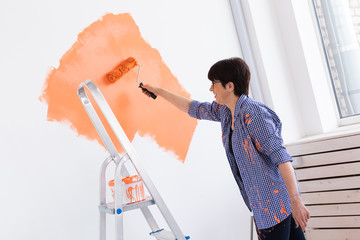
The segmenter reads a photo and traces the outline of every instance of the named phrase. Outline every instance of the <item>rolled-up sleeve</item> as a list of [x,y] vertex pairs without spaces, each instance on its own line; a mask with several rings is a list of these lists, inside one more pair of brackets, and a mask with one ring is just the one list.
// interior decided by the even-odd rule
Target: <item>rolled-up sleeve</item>
[[275,112],[268,108],[264,106],[255,106],[251,108],[248,108],[244,115],[244,123],[246,128],[247,128],[252,141],[256,147],[258,151],[268,156],[273,164],[277,165],[289,161],[293,161],[290,155],[283,144],[283,140],[281,134],[281,122]]
[[190,105],[190,107],[188,111],[188,114],[192,117],[199,119],[203,119],[215,121],[220,121],[220,117],[221,105],[215,102],[210,103],[208,102],[199,102],[195,100],[193,100]]

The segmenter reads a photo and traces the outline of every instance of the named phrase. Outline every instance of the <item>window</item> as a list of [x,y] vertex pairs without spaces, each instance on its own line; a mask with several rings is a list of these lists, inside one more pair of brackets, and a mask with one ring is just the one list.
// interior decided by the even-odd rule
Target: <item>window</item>
[[323,47],[326,58],[329,71],[340,117],[345,118],[357,115],[360,115],[360,49],[359,45],[360,41],[360,0],[312,0],[317,18],[318,24],[322,39]]

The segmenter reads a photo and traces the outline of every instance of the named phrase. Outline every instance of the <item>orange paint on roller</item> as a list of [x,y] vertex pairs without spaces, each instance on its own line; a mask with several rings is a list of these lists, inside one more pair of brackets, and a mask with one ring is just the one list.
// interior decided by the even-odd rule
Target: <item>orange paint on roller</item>
[[137,66],[138,66],[138,64],[135,58],[131,57],[129,57],[121,62],[110,72],[106,74],[107,79],[111,82],[114,83],[122,77],[132,69]]
[[128,72],[136,66],[139,66],[139,68],[138,74],[136,80],[136,81],[139,85],[139,88],[141,88],[143,92],[147,94],[148,96],[154,98],[152,99],[156,99],[158,97],[153,93],[151,92],[147,89],[143,87],[143,83],[139,83],[138,80],[140,72],[140,65],[138,65],[137,61],[132,57],[130,57],[120,62],[120,64],[115,67],[112,71],[105,75],[110,82],[114,83],[118,80]]

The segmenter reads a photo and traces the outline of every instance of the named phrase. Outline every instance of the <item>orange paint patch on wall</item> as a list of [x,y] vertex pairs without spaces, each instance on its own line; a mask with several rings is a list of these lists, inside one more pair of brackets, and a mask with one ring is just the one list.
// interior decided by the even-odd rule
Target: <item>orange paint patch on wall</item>
[[[140,81],[163,87],[169,90],[189,98],[190,94],[180,85],[177,79],[163,61],[158,51],[150,46],[141,36],[139,29],[130,14],[107,14],[101,19],[93,23],[78,35],[78,39],[62,57],[58,68],[52,69],[46,80],[40,100],[48,104],[47,120],[70,124],[72,129],[80,135],[102,143],[100,138],[85,111],[77,95],[77,87],[83,81],[90,79],[99,87],[131,142],[137,132],[141,136],[151,136],[160,147],[173,152],[181,162],[185,160],[192,137],[197,124],[196,119],[191,118],[186,114],[178,110],[160,98],[153,100],[143,94],[136,83],[137,69],[133,69],[114,84],[107,81],[105,75],[123,60],[129,57],[134,57],[141,66]],[[121,152],[121,146],[117,143],[116,148]],[[116,138],[111,134],[112,140]]]

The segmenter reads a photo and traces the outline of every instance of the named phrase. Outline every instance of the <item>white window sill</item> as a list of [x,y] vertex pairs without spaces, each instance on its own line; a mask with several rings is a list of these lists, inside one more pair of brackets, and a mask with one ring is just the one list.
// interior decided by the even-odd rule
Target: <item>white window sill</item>
[[349,125],[359,124],[360,122],[360,115],[356,115],[358,116],[354,116],[341,119],[339,121],[340,126],[344,126]]
[[333,130],[326,133],[310,136],[302,138],[292,142],[287,143],[286,146],[293,146],[301,144],[309,143],[314,142],[318,142],[331,139],[335,139],[345,137],[357,135],[360,135],[360,123],[356,123],[358,124],[354,124],[343,126],[341,126]]

